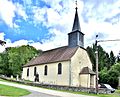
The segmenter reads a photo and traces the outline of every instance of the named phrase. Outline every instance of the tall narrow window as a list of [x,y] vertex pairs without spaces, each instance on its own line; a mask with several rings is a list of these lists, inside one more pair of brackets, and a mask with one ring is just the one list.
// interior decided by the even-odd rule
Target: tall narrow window
[[62,74],[62,64],[60,62],[58,65],[58,74]]
[[36,66],[35,68],[34,66],[34,76],[36,76],[37,70]]
[[44,75],[47,75],[47,64],[44,69]]
[[27,70],[27,76],[29,76],[29,67]]

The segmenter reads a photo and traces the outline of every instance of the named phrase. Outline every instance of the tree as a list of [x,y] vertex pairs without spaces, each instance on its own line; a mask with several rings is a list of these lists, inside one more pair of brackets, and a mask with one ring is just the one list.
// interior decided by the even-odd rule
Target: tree
[[[99,83],[107,83],[116,88],[118,84],[118,76],[120,76],[120,62],[118,58],[118,61],[117,62],[119,63],[115,64],[115,61],[116,59],[112,50],[109,55],[106,51],[105,53],[105,50],[101,47],[103,46],[98,45],[98,65],[99,69],[98,67],[99,73]],[[96,65],[95,60],[96,60],[95,57],[96,46],[94,43],[92,47],[87,47],[87,51],[92,63],[93,65],[94,63],[94,69]],[[118,57],[119,59],[120,58],[119,55]]]
[[[110,56],[102,47],[103,46],[98,45],[98,66],[99,64],[98,69],[99,71],[103,70],[104,67],[107,67],[108,71],[113,64],[114,64],[116,59],[113,53],[113,51],[110,52]],[[89,47],[86,48],[89,56],[94,68],[93,70],[95,70],[96,65],[95,61],[96,63],[95,53],[96,49],[96,45],[94,43],[92,47],[87,46]]]
[[116,59],[117,59],[117,62],[120,63],[120,52],[119,52]]
[[118,82],[119,72],[117,70],[111,69],[108,71],[108,82],[112,87],[117,88],[118,84]]
[[6,52],[5,50],[4,53],[3,52],[0,56],[1,61],[0,59],[0,66],[1,74],[3,74],[9,76],[14,75],[12,76],[21,75],[22,70],[22,66],[32,59],[32,58],[37,56],[39,53],[40,52],[33,47],[28,45],[23,45],[25,46],[16,47],[12,47],[6,48]]
[[108,72],[108,71],[106,67],[104,67],[104,69],[99,72],[99,83],[107,83],[108,81],[108,75],[109,77]]
[[[110,63],[109,54],[105,52],[103,48],[99,45],[98,46],[98,59],[99,59],[98,63],[99,67],[98,68],[100,72],[104,67],[107,67],[107,69],[111,68],[109,66]],[[88,54],[93,65],[93,69],[95,72],[96,64],[96,60],[95,55],[96,47],[94,43],[92,47],[89,47],[88,45],[87,50]]]
[[114,65],[115,63],[115,59],[116,61],[114,54],[112,50],[110,53],[110,66]]
[[118,84],[118,78],[120,75],[120,63],[117,63],[113,65],[110,69],[111,70],[107,70],[106,66],[103,70],[100,71],[99,76],[99,83],[107,83],[111,85],[112,87],[117,88]]
[[120,63],[118,63],[114,64],[111,68],[111,69],[115,70],[119,72],[119,77],[120,75]]

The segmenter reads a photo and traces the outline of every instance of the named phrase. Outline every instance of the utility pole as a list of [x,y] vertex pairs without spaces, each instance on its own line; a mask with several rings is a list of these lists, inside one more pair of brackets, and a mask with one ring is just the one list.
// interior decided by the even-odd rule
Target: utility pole
[[96,39],[95,43],[96,49],[95,53],[96,55],[96,94],[98,94],[98,48],[97,43],[98,43],[97,39],[98,35],[96,35]]
[[95,50],[96,58],[96,86],[95,91],[96,89],[96,94],[98,94],[98,61],[99,63],[98,56],[98,42],[103,42],[116,41],[120,41],[120,39],[110,40],[98,40],[100,41],[97,40],[98,36],[97,34],[96,37],[95,44],[96,48],[96,52]]

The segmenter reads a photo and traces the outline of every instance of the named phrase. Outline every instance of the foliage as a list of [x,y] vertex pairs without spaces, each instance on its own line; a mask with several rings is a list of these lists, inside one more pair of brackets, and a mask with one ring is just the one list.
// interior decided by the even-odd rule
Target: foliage
[[100,71],[99,76],[99,83],[107,83],[108,79],[108,72],[106,66],[104,69]]
[[3,96],[15,96],[13,97],[17,96],[15,97],[22,96],[30,94],[30,92],[24,89],[17,88],[10,86],[0,84],[0,95]]
[[117,62],[120,63],[120,52],[119,52],[116,59],[117,59]]
[[118,82],[119,72],[113,69],[110,69],[108,72],[108,82],[112,87],[117,88],[118,84]]
[[[115,58],[113,51],[109,52],[111,53],[109,54],[106,52],[105,51],[99,44],[98,47],[98,62],[99,78],[99,83],[107,83],[111,85],[112,87],[116,88],[118,84],[118,76],[120,76],[120,53],[117,57],[117,62],[115,65],[116,60],[116,56]],[[92,47],[87,47],[87,51],[91,61],[93,65],[93,70],[95,71],[96,64],[96,60],[95,56],[96,46],[95,47],[94,43]]]
[[111,51],[110,54],[110,66],[114,65],[116,59],[115,58],[113,51]]
[[115,63],[117,64],[114,64],[108,71],[107,68],[104,68],[104,69],[100,71],[99,75],[100,81],[99,79],[99,83],[107,83],[111,85],[112,87],[117,88],[118,84],[118,78],[120,75],[120,63]]
[[[104,49],[100,45],[98,46],[98,59],[100,60],[98,62],[99,67],[98,67],[99,71],[103,70],[105,66],[107,69],[110,69],[111,65],[110,65],[110,58],[111,58],[111,60],[112,60],[112,57],[114,57],[113,60],[115,57],[114,57],[114,54],[111,54],[111,57],[109,57],[110,56],[108,53],[104,51]],[[95,67],[96,67],[96,58],[95,57],[96,55],[95,55],[95,52],[96,52],[96,46],[93,44],[93,46],[91,47],[88,46],[86,49],[88,53],[89,56],[92,63],[93,64],[93,69],[95,71]],[[111,61],[111,63],[113,63],[112,66],[115,63],[115,61]]]
[[39,54],[39,50],[38,52],[34,47],[28,45],[24,46],[26,45],[18,47],[12,47],[6,48],[6,52],[5,50],[4,52],[0,54],[0,74],[6,75],[9,76],[14,75],[12,76],[21,75],[22,70],[22,66],[31,60],[31,59]]

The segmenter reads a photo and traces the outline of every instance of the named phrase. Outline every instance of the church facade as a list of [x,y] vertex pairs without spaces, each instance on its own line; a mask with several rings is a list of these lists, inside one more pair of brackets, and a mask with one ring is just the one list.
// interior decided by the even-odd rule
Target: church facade
[[[95,72],[92,71],[92,64],[86,50],[84,48],[84,35],[81,31],[78,14],[77,10],[77,6],[76,9],[74,21],[73,25],[72,32],[68,33],[68,46],[65,46],[57,48],[51,50],[45,51],[39,56],[35,58],[34,58],[29,62],[23,66],[23,69],[22,78],[26,80],[37,81],[44,84],[59,85],[81,87],[91,88],[95,88],[95,76],[96,76]],[[37,78],[36,80],[36,76],[37,74]]]

